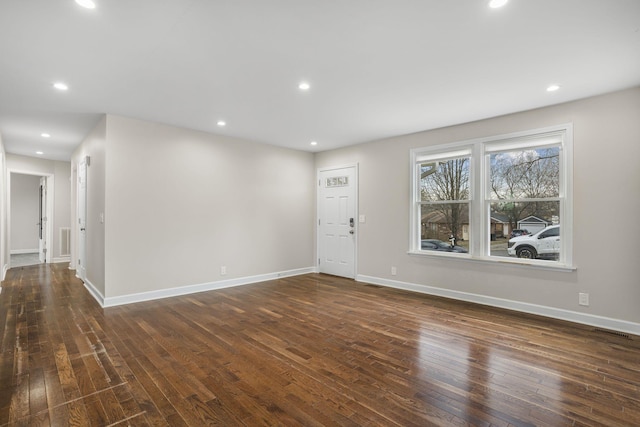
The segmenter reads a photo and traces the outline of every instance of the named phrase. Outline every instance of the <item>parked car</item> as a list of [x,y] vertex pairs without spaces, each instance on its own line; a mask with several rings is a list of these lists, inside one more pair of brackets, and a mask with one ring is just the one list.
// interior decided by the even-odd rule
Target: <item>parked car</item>
[[510,256],[516,256],[519,258],[533,259],[538,258],[547,258],[558,259],[560,251],[560,225],[552,225],[532,235],[522,235],[510,239],[508,243],[508,247],[507,251]]
[[512,238],[524,235],[528,235],[530,234],[528,230],[524,229],[515,229],[511,231],[510,238]]
[[440,240],[434,239],[425,239],[421,241],[421,250],[431,250],[444,252],[467,253],[468,251],[464,248],[460,246],[454,245],[456,246],[451,246],[451,244]]

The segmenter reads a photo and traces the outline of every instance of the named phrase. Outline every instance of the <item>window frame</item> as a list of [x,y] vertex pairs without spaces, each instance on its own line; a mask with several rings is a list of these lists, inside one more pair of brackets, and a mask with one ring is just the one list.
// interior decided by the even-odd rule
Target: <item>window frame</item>
[[[426,147],[410,149],[410,180],[411,184],[409,254],[430,257],[437,257],[513,265],[522,265],[555,270],[573,271],[573,193],[573,123],[559,125]],[[552,201],[559,201],[559,218],[561,242],[559,259],[553,262],[539,259],[530,260],[490,255],[490,205],[497,200],[492,198],[489,191],[490,171],[490,155],[495,153],[550,146],[559,146],[559,180],[558,197]],[[469,205],[469,253],[455,253],[421,250],[420,239],[422,202],[420,192],[420,164],[429,159],[459,157],[461,152],[470,152]]]

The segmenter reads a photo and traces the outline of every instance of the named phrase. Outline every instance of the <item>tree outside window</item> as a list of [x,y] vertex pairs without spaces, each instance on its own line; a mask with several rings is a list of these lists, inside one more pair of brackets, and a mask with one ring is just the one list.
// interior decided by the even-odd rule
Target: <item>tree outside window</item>
[[[413,169],[411,221],[411,253],[495,261],[520,263],[572,270],[572,182],[572,126],[568,124],[542,129],[410,150]],[[517,250],[524,240],[510,241],[514,236],[532,234],[553,225],[558,234],[552,241],[541,241],[531,246],[535,250]],[[448,242],[451,236],[456,244],[465,247],[436,254],[423,248],[425,238]],[[547,259],[555,260],[557,265],[552,267]],[[526,260],[524,254],[530,254]]]
[[468,232],[463,234],[463,226],[469,224],[469,206],[470,162],[468,157],[448,159],[424,162],[420,164],[420,172],[421,228],[421,239],[435,239],[458,244],[462,244],[469,239]]
[[[496,152],[489,155],[489,189],[490,211],[492,216],[506,219],[505,229],[510,232],[502,234],[506,240],[510,239],[512,230],[520,230],[519,233],[534,233],[549,225],[558,224],[560,212],[559,194],[560,182],[560,146],[531,148],[508,151]],[[506,249],[507,241],[499,242],[493,235],[491,240],[497,242],[490,245],[490,256],[508,256]],[[531,225],[527,225],[526,219],[536,222]]]

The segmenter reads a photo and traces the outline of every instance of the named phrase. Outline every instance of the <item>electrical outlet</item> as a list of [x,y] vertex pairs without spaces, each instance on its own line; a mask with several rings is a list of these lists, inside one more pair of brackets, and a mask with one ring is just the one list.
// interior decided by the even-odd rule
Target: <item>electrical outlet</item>
[[391,269],[391,275],[394,276],[397,274],[397,270],[395,266],[392,266]]
[[587,293],[579,293],[579,305],[584,306],[589,306],[589,294]]
[[226,275],[227,273],[227,267],[223,265],[223,266],[220,267],[220,274],[222,275]]

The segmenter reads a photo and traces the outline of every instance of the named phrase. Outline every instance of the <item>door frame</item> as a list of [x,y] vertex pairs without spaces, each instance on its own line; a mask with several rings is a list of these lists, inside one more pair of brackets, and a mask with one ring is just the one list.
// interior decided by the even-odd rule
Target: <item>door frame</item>
[[54,203],[54,195],[55,183],[53,174],[32,171],[28,171],[17,169],[7,169],[7,229],[8,245],[7,250],[9,253],[9,268],[10,266],[11,238],[11,203],[12,199],[11,192],[11,180],[12,174],[17,174],[35,176],[45,178],[47,187],[46,208],[46,226],[44,232],[46,239],[47,256],[45,258],[45,263],[50,263],[53,258],[53,254],[50,249],[54,247],[53,242]]
[[39,228],[39,244],[38,242],[39,259],[41,263],[47,263],[48,248],[51,242],[48,240],[47,232],[49,225],[49,221],[48,208],[49,204],[48,195],[48,181],[46,177],[40,177],[39,184],[39,220],[38,224]]
[[[75,254],[72,250],[72,256],[77,277],[81,280],[86,283],[87,245],[86,228],[88,205],[87,201],[88,193],[88,170],[90,163],[90,156],[83,156],[77,164],[71,177],[75,178],[75,188],[76,206],[74,223],[72,229],[75,233],[76,242],[75,249]],[[82,168],[84,171],[84,192],[81,196],[81,189],[80,182]],[[82,230],[81,218],[80,213],[81,209],[84,209],[84,230]],[[81,205],[83,201],[84,206]]]
[[354,201],[355,205],[354,209],[355,223],[354,256],[354,275],[353,279],[355,280],[358,275],[358,253],[359,231],[359,164],[357,163],[346,164],[335,166],[317,168],[316,175],[316,179],[317,185],[315,186],[316,192],[316,212],[315,225],[316,229],[315,238],[316,242],[315,263],[315,268],[316,272],[320,273],[320,206],[321,202],[320,197],[321,173],[341,169],[350,168],[354,168],[354,181],[355,194]]

